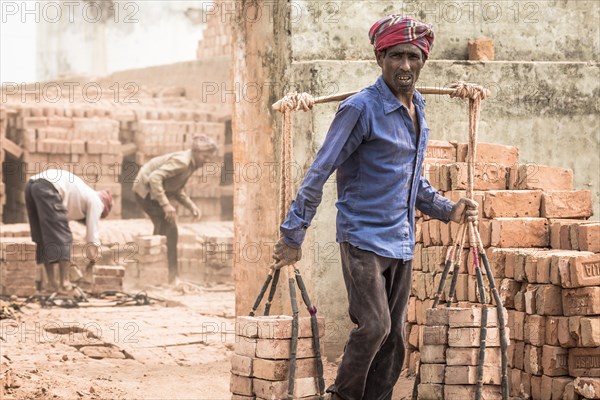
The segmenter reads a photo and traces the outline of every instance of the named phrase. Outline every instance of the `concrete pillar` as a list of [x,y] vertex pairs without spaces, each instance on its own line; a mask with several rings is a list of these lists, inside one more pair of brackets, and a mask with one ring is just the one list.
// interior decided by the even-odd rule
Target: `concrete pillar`
[[[232,122],[235,175],[234,190],[234,233],[236,249],[236,258],[234,262],[234,277],[236,284],[236,315],[247,315],[269,271],[273,243],[278,239],[278,178],[270,174],[274,170],[278,176],[279,141],[278,115],[271,111],[271,104],[282,96],[282,85],[285,81],[286,72],[290,62],[289,32],[285,27],[287,16],[287,3],[283,1],[243,1],[235,1],[236,20],[233,26],[233,44],[234,52],[231,88],[238,87]],[[277,313],[281,304],[282,291],[278,290],[278,301],[274,302],[272,314]],[[274,11],[271,18],[254,14],[265,10],[267,6]],[[280,288],[287,287],[287,279],[281,279]],[[259,95],[250,94],[250,89],[260,90]]]

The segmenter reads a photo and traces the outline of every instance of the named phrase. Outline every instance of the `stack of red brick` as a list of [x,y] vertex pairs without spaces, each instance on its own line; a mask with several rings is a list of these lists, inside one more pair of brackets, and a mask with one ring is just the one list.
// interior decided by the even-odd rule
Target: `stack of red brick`
[[[232,394],[232,400],[273,399],[283,399],[287,398],[289,378],[292,324],[292,316],[266,316],[264,317],[238,317],[236,323],[236,338],[235,353],[232,358],[231,380],[230,387]],[[300,317],[299,322],[299,328],[294,390],[293,399],[318,400],[317,362],[313,345],[310,317]],[[320,338],[324,335],[325,323],[324,318],[318,318],[319,334]]]
[[207,60],[219,56],[232,55],[232,35],[231,20],[234,18],[235,10],[239,3],[228,1],[218,0],[214,2],[215,12],[210,13],[206,21],[206,26],[203,32],[203,38],[199,42],[197,52],[197,60]]
[[186,225],[183,233],[179,234],[178,251],[178,259],[179,277],[202,283],[233,283],[234,242],[232,230],[222,224],[209,223],[201,225],[195,224]]
[[94,265],[92,269],[91,283],[82,286],[82,289],[87,290],[93,293],[99,293],[107,291],[123,291],[123,282],[125,273],[125,269],[123,266],[103,265]]
[[35,293],[36,265],[35,259],[36,251],[36,245],[29,238],[23,237],[0,237],[0,295],[7,296],[13,295],[26,297]]
[[[600,388],[600,223],[585,220],[592,215],[591,192],[572,189],[572,170],[529,164],[518,164],[518,150],[514,147],[480,143],[477,150],[475,189],[475,198],[480,204],[480,232],[504,305],[508,310],[508,325],[510,329],[509,365],[512,396],[539,399],[562,398],[563,393],[572,393],[584,377],[590,377],[590,383]],[[455,236],[458,227],[455,223],[445,224],[422,215],[417,221],[412,297],[409,304],[408,322],[410,355],[408,361],[409,370],[414,371],[418,360],[426,309],[430,308],[443,268],[446,251]],[[466,145],[431,141],[427,155],[425,174],[448,198],[455,200],[463,196],[466,185]],[[456,298],[464,308],[478,302],[475,277],[470,254],[465,249],[462,263],[454,270],[457,275]],[[485,299],[491,304],[489,289]],[[443,298],[448,294],[448,282]]]
[[[470,399],[475,398],[482,312],[481,308],[471,308],[441,307],[434,309],[427,309],[425,317],[425,325],[420,330],[420,383],[418,387],[418,398],[422,400],[457,399]],[[489,308],[486,328],[486,351],[484,359],[482,397],[487,400],[502,399],[501,380],[502,375],[500,342],[501,332],[499,327],[496,308]],[[506,312],[504,308],[505,320],[506,322]],[[504,335],[508,334],[507,328]]]
[[9,223],[26,221],[26,212],[24,203],[24,185],[31,176],[48,169],[61,169],[68,170],[79,176],[90,186],[98,190],[110,190],[115,201],[109,218],[119,218],[121,214],[120,204],[121,186],[119,181],[121,164],[121,146],[119,140],[119,124],[111,118],[109,109],[95,108],[87,108],[55,107],[47,105],[41,105],[36,107],[15,105],[16,113],[9,115],[6,136],[23,149],[22,158],[5,167],[5,181],[7,185],[7,207],[11,215]]
[[122,262],[125,268],[125,287],[143,287],[149,285],[163,285],[168,283],[168,269],[166,243],[166,237],[157,235],[152,236],[140,236],[136,237],[129,247],[129,251],[123,255]]

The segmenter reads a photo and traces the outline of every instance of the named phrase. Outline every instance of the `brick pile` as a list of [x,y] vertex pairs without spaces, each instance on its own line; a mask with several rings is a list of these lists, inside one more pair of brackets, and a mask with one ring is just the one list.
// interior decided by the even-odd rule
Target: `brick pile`
[[[569,169],[518,163],[518,148],[491,144],[478,144],[474,199],[480,203],[480,231],[493,274],[508,315],[511,342],[509,353],[511,396],[536,399],[555,399],[574,392],[581,379],[592,379],[593,385],[600,385],[600,289],[600,261],[598,233],[600,223],[586,220],[592,215],[591,192],[584,190],[572,190],[573,173]],[[419,340],[425,327],[425,310],[430,308],[443,268],[446,251],[459,226],[419,216],[416,225],[416,241],[412,292],[408,314],[409,372],[415,372],[423,343]],[[466,193],[466,145],[430,140],[424,171],[425,176],[449,198],[455,201]],[[456,267],[457,279],[456,298],[462,308],[479,302],[470,254],[465,249],[462,264]],[[493,304],[489,290],[486,294],[487,303]],[[442,296],[444,301],[449,289],[449,281]]]
[[178,253],[178,268],[180,277],[201,283],[233,283],[233,268],[234,252],[233,233],[229,226],[209,223],[201,226],[189,223],[179,236]]
[[141,287],[149,285],[162,285],[168,283],[168,268],[166,242],[166,237],[157,235],[150,235],[146,236],[139,236],[134,239],[134,244],[131,248],[130,253],[125,255],[122,261],[125,268],[125,279],[124,283],[126,287]]
[[48,106],[39,106],[35,107],[18,105],[14,107],[18,112],[9,116],[6,136],[23,149],[23,157],[5,168],[5,179],[7,195],[6,214],[9,223],[27,221],[24,197],[24,187],[30,177],[47,169],[63,169],[71,171],[83,179],[88,185],[97,190],[111,190],[115,203],[109,218],[119,218],[121,214],[120,204],[121,186],[119,182],[121,159],[121,146],[118,139],[119,131],[119,124],[110,117],[110,110],[101,108],[88,108]]
[[235,14],[235,8],[238,4],[229,1],[217,0],[214,4],[216,12],[210,14],[206,21],[206,26],[203,32],[203,39],[198,42],[197,57],[198,60],[208,60],[214,57],[232,55],[232,29],[230,21],[233,18],[231,13]]
[[123,266],[101,265],[94,265],[90,284],[82,287],[84,290],[88,290],[93,293],[100,293],[106,291],[123,291],[123,282],[125,273],[125,269]]
[[[230,386],[233,400],[268,399],[282,399],[287,398],[290,363],[290,355],[292,324],[292,316],[276,316],[254,317],[245,316],[236,318],[236,336],[235,353],[232,357],[231,377]],[[300,317],[294,390],[293,399],[318,400],[317,361],[313,347],[310,317]],[[325,318],[318,318],[319,334],[321,338],[324,334],[325,328]]]
[[36,246],[29,238],[21,237],[0,237],[0,295],[7,296],[13,295],[26,297],[35,293],[36,264],[35,260]]
[[[103,245],[95,264],[110,267],[122,266],[125,270],[123,278],[126,290],[157,284],[166,284],[168,277],[168,269],[166,255],[166,239],[161,236],[147,236],[153,229],[150,219],[128,219],[130,220],[100,220],[100,238]],[[179,223],[179,269],[180,277],[204,284],[233,283],[233,264],[234,256],[233,233],[233,223],[212,221],[211,222]],[[74,240],[72,252],[72,262],[79,267],[80,271],[84,271],[89,262],[86,255],[85,226],[72,220],[70,226]],[[3,224],[0,233],[0,239],[8,243],[12,240],[19,242],[30,240],[30,232],[28,223]],[[101,289],[104,290],[120,290],[120,283],[116,282],[114,287]],[[106,273],[98,273],[99,276],[106,276]],[[91,289],[90,285],[83,289]],[[164,254],[157,254],[160,250]]]
[[[425,315],[425,324],[419,332],[420,352],[420,383],[418,387],[418,398],[422,400],[461,399],[475,398],[477,379],[477,368],[480,342],[481,308],[472,308],[442,307],[434,309],[427,309]],[[482,397],[487,400],[502,399],[501,380],[502,372],[501,363],[500,334],[496,308],[489,308],[488,313],[486,343],[486,352],[484,360]]]

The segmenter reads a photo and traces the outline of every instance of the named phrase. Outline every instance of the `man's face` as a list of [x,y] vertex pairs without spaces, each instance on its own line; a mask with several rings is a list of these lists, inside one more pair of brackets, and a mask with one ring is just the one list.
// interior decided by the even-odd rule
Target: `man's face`
[[395,95],[407,94],[414,91],[421,70],[425,63],[423,55],[420,49],[415,45],[408,43],[393,45],[383,51],[377,52],[377,61],[382,70],[383,79]]
[[200,166],[207,162],[211,161],[214,153],[213,151],[209,151],[203,150],[192,149],[192,156],[197,166]]

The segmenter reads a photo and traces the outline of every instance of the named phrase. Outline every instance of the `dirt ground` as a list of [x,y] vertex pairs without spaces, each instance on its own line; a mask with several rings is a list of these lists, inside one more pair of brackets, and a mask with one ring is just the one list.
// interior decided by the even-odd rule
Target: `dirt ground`
[[[14,382],[3,399],[182,399],[218,400],[231,398],[229,391],[230,361],[234,346],[234,289],[230,286],[201,287],[180,284],[169,288],[153,288],[147,294],[160,300],[151,305],[137,306],[97,307],[103,303],[91,303],[95,307],[65,308],[42,308],[36,304],[30,304],[17,314],[17,319],[0,320],[0,359],[6,371],[7,364]],[[410,399],[412,381],[402,377],[397,385],[393,400]],[[327,386],[333,381],[336,369],[335,362],[325,362],[325,376]]]

